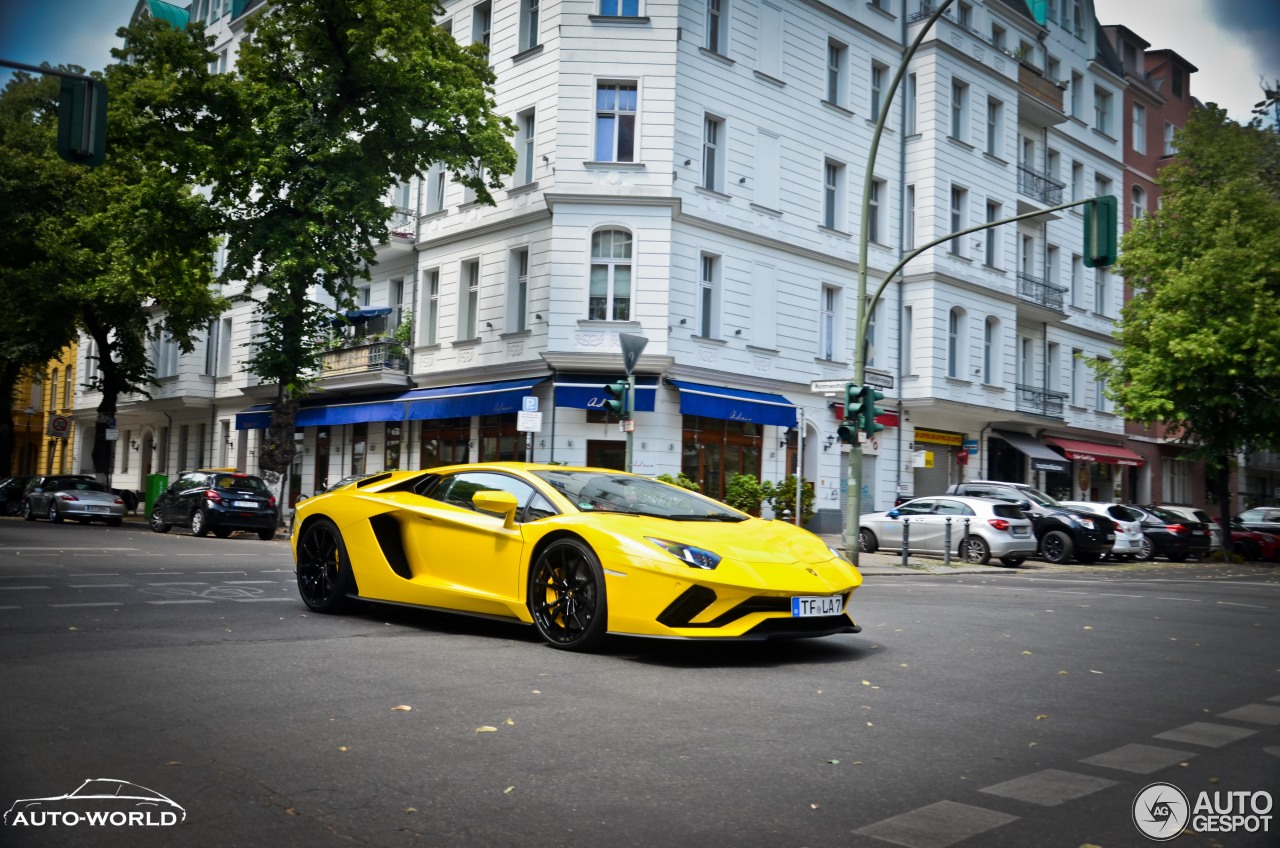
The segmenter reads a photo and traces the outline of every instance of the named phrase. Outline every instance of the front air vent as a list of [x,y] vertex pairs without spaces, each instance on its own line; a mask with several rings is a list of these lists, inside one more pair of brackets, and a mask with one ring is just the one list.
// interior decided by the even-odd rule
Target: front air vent
[[407,580],[413,578],[405,548],[400,523],[392,514],[384,513],[370,518],[370,523],[381,552],[395,574]]

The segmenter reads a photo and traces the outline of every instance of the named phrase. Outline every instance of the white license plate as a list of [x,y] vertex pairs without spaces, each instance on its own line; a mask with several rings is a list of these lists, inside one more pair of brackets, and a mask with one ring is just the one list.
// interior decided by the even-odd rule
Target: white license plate
[[107,512],[109,507],[103,506],[99,506],[91,505],[87,507],[87,511],[94,512]]
[[1012,536],[1016,537],[1020,537],[1024,538],[1029,536],[1029,528],[1018,527],[1014,527],[1012,531]]
[[259,506],[256,502],[248,501],[232,501],[232,506],[239,508],[246,508],[255,509]]
[[815,597],[792,597],[791,602],[792,617],[806,617],[838,615],[842,612],[843,596],[819,596]]
[[1194,535],[1204,535],[1205,531],[1197,529],[1196,529],[1192,531],[1193,536]]
[[1105,536],[1108,541],[1114,541],[1115,539],[1115,534],[1113,533],[1109,533]]

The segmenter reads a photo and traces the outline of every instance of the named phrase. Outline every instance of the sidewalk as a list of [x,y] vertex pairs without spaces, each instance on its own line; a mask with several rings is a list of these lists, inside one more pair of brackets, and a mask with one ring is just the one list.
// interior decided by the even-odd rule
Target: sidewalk
[[[864,575],[954,574],[1016,574],[1021,569],[1004,567],[994,558],[991,565],[968,564],[957,556],[952,557],[950,565],[946,565],[941,557],[937,557],[909,554],[906,567],[902,566],[902,553],[859,553],[859,571]],[[824,541],[837,550],[844,551],[842,535],[821,535]]]

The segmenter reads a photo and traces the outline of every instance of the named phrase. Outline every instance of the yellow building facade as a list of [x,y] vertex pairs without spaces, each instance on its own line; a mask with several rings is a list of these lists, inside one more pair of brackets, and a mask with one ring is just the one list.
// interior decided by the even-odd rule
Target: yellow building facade
[[74,343],[62,350],[59,356],[45,365],[38,376],[20,382],[13,399],[12,418],[14,425],[14,450],[11,466],[14,474],[73,473],[74,422],[72,417],[76,395],[76,367],[78,346]]

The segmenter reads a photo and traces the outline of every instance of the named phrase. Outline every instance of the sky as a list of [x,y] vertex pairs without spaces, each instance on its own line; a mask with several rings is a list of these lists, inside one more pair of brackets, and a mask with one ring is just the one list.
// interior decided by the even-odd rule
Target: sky
[[[1101,23],[1125,25],[1157,49],[1172,49],[1200,70],[1191,79],[1191,93],[1204,102],[1217,102],[1235,120],[1247,121],[1253,104],[1262,99],[1259,79],[1280,80],[1280,0],[1095,0],[1095,8]],[[77,64],[90,70],[100,70],[111,61],[109,50],[120,45],[114,31],[127,23],[139,0],[0,0],[0,58],[38,66],[41,62]],[[0,82],[8,80],[9,72],[0,67]]]

